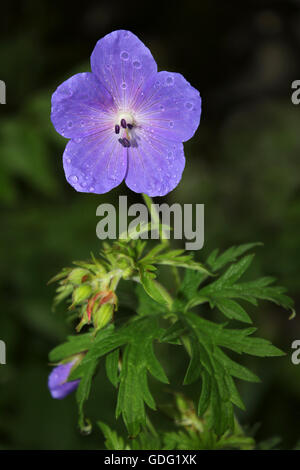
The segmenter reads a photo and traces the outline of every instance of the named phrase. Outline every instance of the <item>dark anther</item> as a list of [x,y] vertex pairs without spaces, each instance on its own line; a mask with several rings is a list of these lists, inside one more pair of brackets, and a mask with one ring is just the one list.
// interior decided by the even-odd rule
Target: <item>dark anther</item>
[[115,125],[115,133],[118,134],[119,134],[120,130],[120,126],[119,125]]
[[122,146],[127,148],[131,146],[131,145],[130,141],[126,138],[119,138],[118,140],[121,144]]
[[131,146],[130,142],[127,138],[123,138],[123,143],[124,147],[130,147]]
[[133,125],[128,123],[127,126],[130,130],[131,129],[133,128]]
[[121,119],[121,126],[125,129],[127,126],[126,120],[124,119],[125,118]]

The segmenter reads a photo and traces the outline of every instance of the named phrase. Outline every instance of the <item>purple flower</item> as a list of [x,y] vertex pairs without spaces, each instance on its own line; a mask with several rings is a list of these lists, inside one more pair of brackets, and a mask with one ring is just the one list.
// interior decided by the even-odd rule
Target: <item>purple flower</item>
[[62,364],[54,368],[50,374],[48,380],[48,387],[50,391],[52,397],[56,399],[62,399],[72,392],[76,390],[80,381],[79,379],[73,381],[67,382],[69,376],[72,368],[75,362],[75,361],[64,364]]
[[91,56],[91,73],[80,73],[63,82],[53,94],[51,117],[54,126],[59,133],[70,140],[64,150],[63,161],[66,179],[77,191],[101,194],[107,192],[121,183],[123,179],[131,190],[151,196],[163,196],[175,188],[180,181],[185,164],[185,160],[182,142],[189,140],[198,128],[201,111],[201,99],[198,91],[189,84],[181,74],[166,71],[158,72],[156,63],[147,47],[132,32],[120,30],[109,34],[97,42]]

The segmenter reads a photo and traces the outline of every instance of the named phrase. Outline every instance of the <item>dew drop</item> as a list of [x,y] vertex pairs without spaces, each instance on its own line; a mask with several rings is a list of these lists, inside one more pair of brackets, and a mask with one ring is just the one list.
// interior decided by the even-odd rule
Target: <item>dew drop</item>
[[166,79],[166,83],[169,87],[170,86],[174,84],[174,78],[172,76],[168,76]]
[[75,175],[73,175],[70,177],[73,182],[76,183],[78,181],[78,177]]
[[82,119],[80,122],[80,126],[83,127],[84,125],[84,121]]
[[73,122],[72,121],[68,121],[67,126],[69,127],[67,128],[72,128],[73,124]]
[[156,89],[160,87],[160,81],[156,81],[154,86]]
[[135,60],[134,62],[133,60],[133,67],[137,69],[141,68],[141,63],[139,61]]
[[127,86],[126,82],[122,82],[121,87],[121,88],[125,90],[127,87]]
[[193,104],[189,102],[187,102],[186,101],[185,106],[188,110],[191,110],[193,108]]
[[120,58],[123,60],[128,60],[129,56],[128,52],[124,51],[122,51],[120,55]]
[[172,129],[174,127],[174,123],[175,122],[171,121],[170,120],[169,125]]
[[70,158],[66,158],[66,163],[69,164],[71,163],[71,159]]
[[165,107],[162,105],[160,105],[160,110],[163,111],[165,110]]

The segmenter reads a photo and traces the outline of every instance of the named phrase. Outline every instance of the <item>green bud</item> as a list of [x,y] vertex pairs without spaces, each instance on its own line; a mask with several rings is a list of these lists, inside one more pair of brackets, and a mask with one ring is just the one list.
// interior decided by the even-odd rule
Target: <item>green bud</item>
[[76,304],[78,304],[83,301],[87,299],[92,293],[92,287],[88,284],[82,284],[73,291],[73,305]]
[[89,271],[85,269],[81,268],[74,268],[70,273],[68,277],[68,281],[73,284],[76,285],[78,285],[82,283],[82,278],[90,273],[89,272]]
[[93,318],[95,330],[95,334],[101,329],[105,327],[111,320],[113,316],[114,308],[115,307],[111,304],[108,303],[101,305],[99,309],[93,314]]
[[76,331],[79,332],[80,332],[83,327],[84,326],[89,323],[89,321],[87,313],[86,305],[83,305],[81,309],[81,320],[77,326],[76,327]]

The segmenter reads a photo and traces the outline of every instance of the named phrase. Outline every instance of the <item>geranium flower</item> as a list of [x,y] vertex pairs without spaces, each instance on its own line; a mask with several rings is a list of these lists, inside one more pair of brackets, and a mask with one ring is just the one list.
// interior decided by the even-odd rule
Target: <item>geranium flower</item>
[[201,99],[198,91],[189,84],[181,74],[163,71],[157,73],[157,65],[149,50],[132,32],[120,30],[109,34],[97,42],[91,56],[91,73],[79,73],[62,83],[53,94],[51,117],[54,126],[59,133],[70,140],[64,152],[63,161],[66,179],[79,192],[105,193],[118,185],[124,180],[131,190],[151,196],[163,196],[175,188],[180,181],[185,164],[183,142],[191,138],[199,125],[201,110]]
[[52,397],[56,399],[63,399],[69,394],[76,390],[80,381],[79,379],[73,381],[67,382],[69,376],[72,368],[76,361],[72,361],[58,366],[53,369],[49,376],[48,381],[48,387]]

